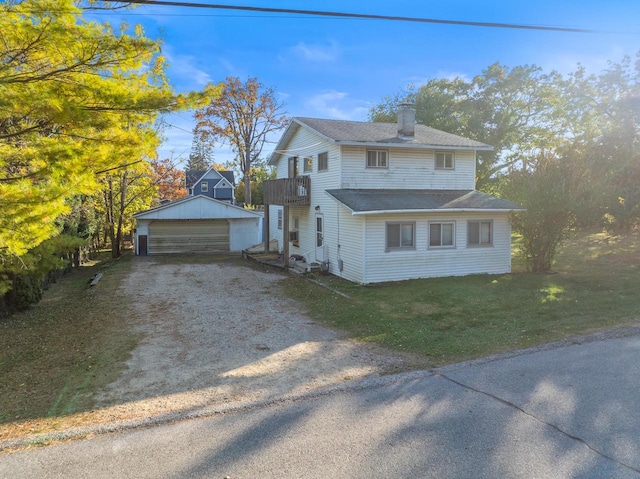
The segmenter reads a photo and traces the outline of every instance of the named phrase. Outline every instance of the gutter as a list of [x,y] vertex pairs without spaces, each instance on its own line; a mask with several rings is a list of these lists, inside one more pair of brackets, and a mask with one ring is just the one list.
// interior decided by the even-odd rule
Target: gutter
[[417,209],[385,210],[359,211],[352,211],[352,215],[368,215],[391,214],[401,214],[424,213],[510,213],[516,211],[526,211],[526,208],[502,209],[491,209],[469,208],[447,208],[445,209]]

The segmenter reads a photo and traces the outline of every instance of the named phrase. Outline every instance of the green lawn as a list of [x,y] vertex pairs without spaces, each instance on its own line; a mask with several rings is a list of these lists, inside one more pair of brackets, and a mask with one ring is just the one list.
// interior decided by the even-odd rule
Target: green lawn
[[637,324],[640,318],[640,241],[637,233],[614,237],[605,233],[577,232],[564,244],[552,274],[524,273],[520,260],[514,258],[513,273],[505,275],[485,275],[417,280],[362,286],[332,277],[318,277],[330,286],[351,296],[346,299],[316,285],[294,279],[288,280],[288,291],[291,296],[306,305],[311,316],[343,330],[356,339],[375,342],[390,348],[418,354],[427,358],[429,364],[440,365],[522,348],[570,337]]
[[[516,259],[513,274],[496,276],[487,275],[419,280],[364,286],[347,282],[331,276],[321,276],[317,279],[349,295],[347,299],[315,284],[293,277],[285,280],[289,295],[305,305],[310,315],[346,332],[349,336],[418,355],[421,366],[440,365],[526,347],[568,337],[637,324],[640,317],[640,241],[636,233],[618,237],[600,233],[577,233],[566,244],[558,258],[555,274],[525,274]],[[130,306],[118,291],[131,265],[132,255],[117,260],[80,268],[53,285],[40,304],[7,320],[0,320],[0,439],[77,425],[103,419],[93,416],[91,394],[116,378],[138,339],[127,323]],[[106,273],[95,288],[88,288],[89,279],[98,271]],[[225,257],[224,261],[241,261],[239,257]],[[166,257],[166,261],[179,261],[179,258]]]
[[[55,418],[90,409],[92,405],[90,393],[113,381],[118,375],[138,339],[130,330],[127,321],[128,303],[118,292],[122,279],[129,269],[131,258],[130,254],[117,261],[110,260],[73,270],[47,291],[42,301],[28,310],[0,322],[0,425],[34,419]],[[15,427],[0,427],[0,438],[21,433]],[[97,272],[104,272],[103,277],[95,287],[89,288],[90,278]],[[57,427],[53,421],[47,427]]]

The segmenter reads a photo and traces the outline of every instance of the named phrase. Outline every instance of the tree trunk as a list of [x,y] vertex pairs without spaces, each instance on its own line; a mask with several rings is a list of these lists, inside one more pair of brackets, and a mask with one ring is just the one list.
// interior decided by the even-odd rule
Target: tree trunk
[[121,254],[121,250],[123,231],[123,224],[124,214],[126,207],[126,202],[128,182],[128,173],[126,170],[121,177],[120,194],[120,199],[118,220],[116,236],[117,246],[116,253],[118,258]]
[[244,166],[244,173],[245,195],[245,205],[249,205],[252,204],[251,191],[251,162],[250,151],[247,149],[245,153]]

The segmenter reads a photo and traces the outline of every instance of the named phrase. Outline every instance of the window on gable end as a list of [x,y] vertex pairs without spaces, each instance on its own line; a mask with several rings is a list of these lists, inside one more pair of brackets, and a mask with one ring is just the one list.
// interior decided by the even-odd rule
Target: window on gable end
[[367,168],[388,168],[388,152],[385,150],[367,150],[367,162],[366,164]]
[[454,169],[455,163],[455,156],[453,152],[435,152],[435,169]]
[[305,157],[303,161],[303,172],[307,173],[312,172],[313,167],[312,166],[312,161],[313,159],[310,155],[309,157]]
[[201,191],[203,192],[207,192],[208,190],[208,182],[206,181],[202,181],[200,185],[201,185]]
[[318,154],[318,171],[324,171],[328,170],[328,152],[325,152]]

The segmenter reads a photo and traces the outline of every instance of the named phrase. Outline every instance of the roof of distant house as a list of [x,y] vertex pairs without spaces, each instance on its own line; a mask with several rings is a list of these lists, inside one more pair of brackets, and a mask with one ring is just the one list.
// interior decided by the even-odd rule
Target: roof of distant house
[[[187,170],[185,173],[185,184],[186,188],[191,188],[213,167],[208,170]],[[219,170],[215,170],[233,186],[235,186],[235,176],[233,171]]]

